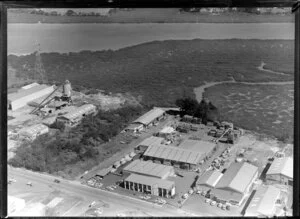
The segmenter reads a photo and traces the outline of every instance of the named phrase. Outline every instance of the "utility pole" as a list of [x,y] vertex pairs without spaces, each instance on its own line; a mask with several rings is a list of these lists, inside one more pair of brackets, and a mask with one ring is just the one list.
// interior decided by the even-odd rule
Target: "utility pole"
[[36,54],[36,56],[34,72],[34,79],[41,82],[42,83],[46,82],[47,80],[45,71],[42,61],[40,53],[41,49],[40,51],[40,44],[38,43],[36,44],[37,48],[35,56]]

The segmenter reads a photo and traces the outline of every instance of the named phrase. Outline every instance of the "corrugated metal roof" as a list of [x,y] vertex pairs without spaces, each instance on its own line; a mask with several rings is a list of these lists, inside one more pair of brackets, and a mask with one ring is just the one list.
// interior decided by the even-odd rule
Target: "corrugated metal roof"
[[216,145],[216,144],[211,142],[198,140],[186,139],[188,140],[183,141],[179,146],[179,148],[195,151],[201,153],[207,153],[211,152]]
[[147,161],[135,160],[125,167],[123,170],[126,171],[139,174],[143,174],[156,177],[163,178],[169,174],[170,173],[174,172],[174,168],[172,166],[168,166],[160,164],[152,163],[151,161]]
[[255,176],[255,175],[258,171],[258,168],[255,166],[246,162],[242,162],[240,163],[232,163],[226,171],[223,176],[219,181],[216,186],[216,188],[225,189],[229,189],[240,193],[244,193],[247,187],[251,182]]
[[200,176],[198,181],[197,184],[203,185],[207,185],[211,187],[215,187],[215,186],[219,181],[223,175],[221,172],[217,171],[211,171],[213,170],[209,171],[208,171],[204,173],[201,177]]
[[156,145],[160,145],[161,143],[164,139],[165,138],[160,137],[152,136],[150,137],[145,139],[140,143],[137,145],[149,146]]
[[112,167],[108,167],[108,168],[103,169],[98,172],[97,173],[96,175],[103,177],[107,175],[112,169]]
[[279,174],[283,175],[290,178],[293,178],[293,158],[291,157],[286,157],[284,158],[277,158],[274,160],[266,174],[268,175]]
[[24,86],[22,86],[22,89],[28,89],[33,87],[36,86],[41,85],[35,82]]
[[83,105],[75,109],[74,109],[68,113],[64,115],[60,116],[63,117],[69,120],[72,120],[76,118],[81,117],[82,115],[90,110],[95,110],[96,108],[97,107],[91,104],[87,104]]
[[144,156],[146,156],[158,158],[171,160],[188,163],[192,164],[196,164],[200,162],[200,161],[204,155],[203,153],[193,151],[180,148],[171,146],[157,145],[153,145],[148,147],[144,154]]
[[147,125],[157,118],[161,116],[165,113],[165,111],[159,108],[155,108],[151,110],[140,117],[133,122],[134,123],[141,123],[145,125]]
[[175,186],[175,184],[173,181],[165,180],[157,178],[146,176],[144,176],[136,174],[132,174],[126,178],[125,181],[128,181],[137,183],[150,186],[156,186],[156,184],[159,188],[163,188],[168,190]]
[[[42,90],[50,88],[52,86],[43,85],[38,85],[27,89],[20,89],[18,92],[14,93],[8,94],[7,99],[10,101],[14,101],[20,99],[24,97],[38,92]],[[54,91],[54,88],[52,87],[53,89]],[[49,93],[51,92],[50,90]]]
[[255,194],[252,199],[248,206],[247,210],[246,208],[245,216],[256,216],[260,215],[269,216],[273,216],[274,213],[276,209],[275,208],[275,204],[277,200],[280,196],[280,189],[270,185],[271,186],[260,186],[255,193]]
[[23,135],[27,135],[32,136],[40,132],[45,131],[43,132],[48,132],[49,128],[45,125],[41,124],[37,124],[29,127],[25,127],[20,130],[19,133]]

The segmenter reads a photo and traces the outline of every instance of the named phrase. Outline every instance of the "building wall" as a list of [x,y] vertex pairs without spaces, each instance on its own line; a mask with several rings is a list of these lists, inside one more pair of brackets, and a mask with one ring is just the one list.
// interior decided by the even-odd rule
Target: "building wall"
[[12,110],[16,110],[24,106],[29,102],[46,95],[51,93],[54,89],[52,85],[51,87],[48,87],[35,93],[33,93],[31,94],[16,100],[9,102],[9,108]]
[[289,181],[293,181],[294,180],[280,174],[269,174],[266,176],[266,180],[270,183],[278,183],[286,185],[290,184],[289,183]]

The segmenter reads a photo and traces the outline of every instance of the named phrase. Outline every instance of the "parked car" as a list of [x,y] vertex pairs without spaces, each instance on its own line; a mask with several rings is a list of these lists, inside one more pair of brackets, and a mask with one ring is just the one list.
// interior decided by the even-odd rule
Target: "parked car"
[[207,199],[209,198],[205,199],[205,203],[210,203],[211,201],[211,199]]
[[222,205],[221,209],[224,210],[226,210],[226,205]]
[[56,179],[53,181],[56,183],[60,183],[60,180]]
[[230,205],[226,205],[226,210],[230,210]]
[[206,192],[204,191],[202,191],[201,195],[204,196],[206,195]]
[[199,190],[195,193],[197,194],[201,194],[201,190]]
[[188,192],[190,195],[194,193],[194,192],[191,188]]
[[223,206],[223,204],[222,203],[218,203],[217,206],[217,207],[222,208]]
[[151,196],[144,196],[144,199],[147,200],[151,198]]
[[216,201],[213,201],[209,204],[212,206],[216,205]]
[[25,185],[32,186],[32,183],[31,182],[27,182],[27,184]]
[[96,203],[96,201],[94,201],[90,203],[89,207],[93,207]]

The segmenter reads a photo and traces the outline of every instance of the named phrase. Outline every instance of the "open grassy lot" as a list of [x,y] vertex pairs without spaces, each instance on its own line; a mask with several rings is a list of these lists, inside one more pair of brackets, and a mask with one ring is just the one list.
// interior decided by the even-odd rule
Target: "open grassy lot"
[[204,95],[215,102],[214,103],[219,109],[224,119],[234,122],[235,125],[248,129],[254,130],[260,133],[275,135],[280,140],[288,140],[288,138],[293,136],[294,107],[293,100],[294,102],[293,94],[294,90],[293,85],[255,85],[233,84],[223,84],[208,88]]
[[180,12],[178,8],[141,8],[137,9],[134,9],[127,11],[116,9],[108,16],[49,16],[34,14],[16,12],[12,11],[8,13],[8,23],[36,23],[40,21],[44,23],[186,23],[194,23],[198,22],[209,23],[230,23],[234,22],[243,23],[262,22],[266,23],[281,22],[294,22],[294,16],[290,13],[284,15],[266,14],[260,15],[240,12],[230,13],[223,13],[218,15],[214,15],[206,13],[196,13]]

